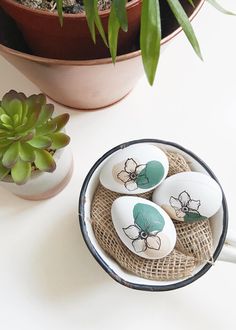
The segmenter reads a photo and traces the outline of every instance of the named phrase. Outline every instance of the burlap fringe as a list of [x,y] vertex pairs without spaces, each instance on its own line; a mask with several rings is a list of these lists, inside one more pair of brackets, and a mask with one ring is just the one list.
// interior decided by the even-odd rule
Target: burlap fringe
[[[212,238],[209,220],[202,221],[192,224],[181,223],[174,221],[177,233],[177,243],[175,249],[167,257],[157,260],[150,260],[142,258],[130,251],[122,242],[119,238],[114,228],[111,217],[111,206],[114,200],[122,195],[108,190],[99,184],[95,193],[92,205],[91,217],[93,229],[97,240],[101,247],[121,266],[128,271],[136,275],[147,279],[158,280],[175,280],[185,278],[191,276],[196,265],[203,260],[210,260],[212,256],[211,254],[212,246]],[[170,164],[168,176],[185,171],[192,171],[182,155],[172,152],[166,152]],[[138,196],[151,200],[152,191]]]

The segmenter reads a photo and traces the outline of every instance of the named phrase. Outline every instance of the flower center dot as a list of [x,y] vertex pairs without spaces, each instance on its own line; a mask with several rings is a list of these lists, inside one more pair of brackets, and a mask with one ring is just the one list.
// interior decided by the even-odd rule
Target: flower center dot
[[142,231],[140,235],[142,239],[146,239],[148,235],[146,234],[148,233],[143,232]]
[[135,180],[136,178],[136,174],[135,173],[131,173],[130,175],[130,179]]
[[188,207],[182,207],[182,211],[184,212],[188,212]]

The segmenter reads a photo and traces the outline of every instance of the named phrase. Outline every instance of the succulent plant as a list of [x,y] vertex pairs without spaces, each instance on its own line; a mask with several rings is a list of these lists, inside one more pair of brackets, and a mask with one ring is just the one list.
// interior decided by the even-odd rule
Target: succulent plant
[[56,164],[53,155],[57,149],[65,147],[69,143],[70,138],[60,130],[65,126],[69,119],[69,114],[64,114],[51,118],[55,107],[51,104],[47,104],[45,95],[41,94],[37,95],[32,95],[28,97],[24,94],[12,90],[4,95],[0,103],[0,181],[10,175],[13,181],[17,184],[25,184],[30,177],[33,170],[38,170],[46,172],[53,172],[56,168]]

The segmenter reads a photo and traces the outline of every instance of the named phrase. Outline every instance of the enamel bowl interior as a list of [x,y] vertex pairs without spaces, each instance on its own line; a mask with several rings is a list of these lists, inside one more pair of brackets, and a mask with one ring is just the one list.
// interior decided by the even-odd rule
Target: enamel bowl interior
[[[107,273],[114,279],[120,283],[131,288],[136,289],[150,291],[163,291],[176,289],[189,284],[203,275],[211,267],[211,263],[204,263],[196,268],[192,277],[176,281],[157,281],[144,279],[128,272],[118,265],[99,245],[95,237],[91,224],[90,211],[91,213],[91,205],[96,188],[99,182],[99,174],[104,162],[118,150],[126,147],[132,144],[140,143],[149,144],[153,144],[159,147],[165,151],[170,151],[177,152],[184,156],[189,163],[192,170],[205,173],[217,180],[215,176],[206,164],[191,152],[176,144],[169,142],[151,139],[146,139],[144,140],[132,141],[115,147],[100,158],[91,169],[86,178],[83,185],[80,196],[79,209],[80,225],[84,239],[91,253]],[[211,229],[212,229],[214,250],[213,260],[216,260],[223,246],[227,230],[228,217],[227,206],[224,194],[221,208],[215,216],[210,219]]]

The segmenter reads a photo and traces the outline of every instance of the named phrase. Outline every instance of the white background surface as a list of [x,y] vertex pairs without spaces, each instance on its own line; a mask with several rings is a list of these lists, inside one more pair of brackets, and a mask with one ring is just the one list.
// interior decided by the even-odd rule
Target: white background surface
[[[178,36],[162,55],[155,86],[150,89],[144,77],[126,99],[110,108],[104,110],[87,112],[73,111],[57,105],[57,110],[61,112],[68,111],[71,115],[68,131],[72,138],[75,168],[72,180],[65,190],[53,199],[39,202],[30,202],[22,200],[1,189],[0,194],[0,328],[4,330],[64,330],[149,329],[194,329],[231,330],[236,329],[235,308],[236,276],[236,264],[217,262],[205,276],[189,286],[172,292],[156,293],[141,292],[128,289],[114,282],[100,267],[87,250],[81,236],[77,215],[77,206],[81,184],[88,170],[97,159],[110,148],[125,141],[145,137],[159,138],[174,141],[193,151],[207,162],[218,177],[226,193],[230,215],[230,229],[236,231],[236,200],[235,178],[236,158],[235,154],[236,108],[236,43],[235,38],[236,18],[222,15],[206,4],[193,23],[199,39],[204,57],[204,64],[197,59],[182,33]],[[0,96],[12,88],[29,94],[40,91],[4,60],[0,57]],[[235,0],[224,0],[223,4],[236,11]]]

